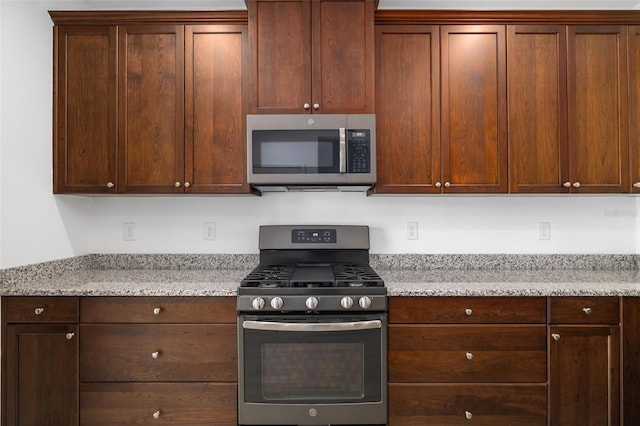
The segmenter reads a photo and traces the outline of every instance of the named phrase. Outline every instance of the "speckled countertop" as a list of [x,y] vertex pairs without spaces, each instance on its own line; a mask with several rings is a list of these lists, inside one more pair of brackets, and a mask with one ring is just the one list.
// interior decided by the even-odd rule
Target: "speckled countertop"
[[[640,271],[636,269],[562,269],[558,270],[534,269],[521,270],[507,269],[494,270],[476,269],[381,269],[375,269],[384,280],[390,296],[609,296],[640,296]],[[22,295],[29,296],[45,295],[58,296],[235,296],[240,281],[251,270],[246,268],[222,269],[98,269],[90,268],[68,270],[41,276],[36,275],[29,278],[6,280],[0,288],[0,296]]]

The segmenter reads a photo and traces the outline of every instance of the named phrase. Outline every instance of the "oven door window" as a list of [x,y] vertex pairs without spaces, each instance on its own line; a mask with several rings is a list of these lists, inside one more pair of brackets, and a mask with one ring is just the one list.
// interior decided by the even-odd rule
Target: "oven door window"
[[244,329],[244,385],[246,402],[267,403],[297,403],[372,402],[381,401],[381,329],[342,331],[323,331],[305,332],[250,330]]
[[338,130],[254,130],[252,134],[253,174],[307,174],[340,173],[340,139]]

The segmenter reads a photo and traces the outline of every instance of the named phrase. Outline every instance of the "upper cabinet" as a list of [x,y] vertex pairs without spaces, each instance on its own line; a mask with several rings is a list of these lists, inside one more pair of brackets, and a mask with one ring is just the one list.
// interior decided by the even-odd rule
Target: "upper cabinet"
[[256,113],[374,113],[374,0],[248,0],[251,55],[251,66],[250,111]]
[[631,71],[629,75],[630,81],[629,87],[630,139],[630,150],[631,154],[630,158],[631,174],[631,189],[632,193],[640,193],[640,26],[632,26],[628,28],[629,34],[629,68]]

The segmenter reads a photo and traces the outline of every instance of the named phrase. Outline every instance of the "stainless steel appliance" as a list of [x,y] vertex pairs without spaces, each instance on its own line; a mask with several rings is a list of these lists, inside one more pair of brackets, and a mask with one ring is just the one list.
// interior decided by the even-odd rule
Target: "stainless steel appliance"
[[247,160],[248,182],[261,191],[312,190],[364,191],[376,183],[376,146],[375,115],[371,114],[306,114],[271,115],[247,115]]
[[259,233],[260,263],[242,282],[238,290],[238,420],[241,425],[387,425],[387,300],[384,282],[369,265],[369,235],[367,226],[262,226]]

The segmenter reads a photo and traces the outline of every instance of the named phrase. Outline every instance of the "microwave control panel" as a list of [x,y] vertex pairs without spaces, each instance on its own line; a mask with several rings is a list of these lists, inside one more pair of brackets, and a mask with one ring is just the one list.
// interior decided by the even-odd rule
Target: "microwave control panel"
[[348,130],[347,171],[349,173],[370,173],[371,169],[370,136],[370,130]]

